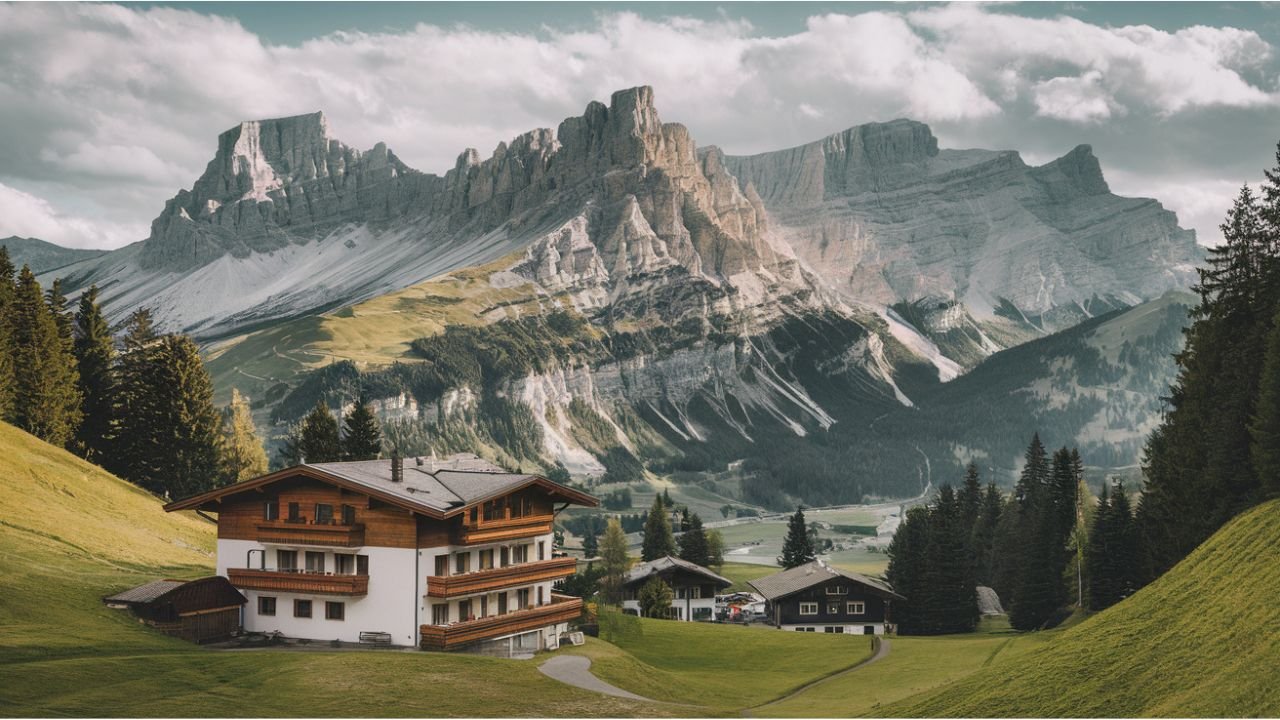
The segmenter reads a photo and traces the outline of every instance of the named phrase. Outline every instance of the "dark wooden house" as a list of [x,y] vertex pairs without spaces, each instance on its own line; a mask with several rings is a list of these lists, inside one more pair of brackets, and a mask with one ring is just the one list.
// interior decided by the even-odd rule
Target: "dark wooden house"
[[732,585],[731,581],[701,566],[670,555],[655,560],[641,563],[631,568],[624,582],[623,609],[640,614],[639,594],[642,587],[654,577],[660,577],[673,590],[673,600],[669,612],[670,619],[689,621],[711,621],[714,615],[716,595],[726,588]]
[[906,599],[893,591],[887,583],[855,573],[831,567],[819,561],[813,562],[748,582],[766,601],[766,611],[775,627],[791,631],[865,635],[892,633],[892,603]]
[[104,602],[111,607],[128,608],[142,621],[168,634],[198,643],[222,640],[233,636],[241,626],[241,608],[248,601],[225,577],[213,576],[191,581],[159,580],[104,598]]

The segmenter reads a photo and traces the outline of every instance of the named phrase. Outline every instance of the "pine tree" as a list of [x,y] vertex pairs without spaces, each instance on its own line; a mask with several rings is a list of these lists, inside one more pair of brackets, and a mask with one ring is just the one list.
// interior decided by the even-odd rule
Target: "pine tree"
[[298,450],[303,461],[307,463],[323,463],[336,462],[342,460],[342,449],[339,437],[338,422],[323,400],[319,400],[314,408],[303,420],[300,426],[300,434]]
[[923,574],[920,603],[922,632],[929,634],[943,634],[973,631],[979,616],[968,538],[969,531],[963,524],[962,512],[955,494],[950,485],[944,485],[929,510]]
[[78,371],[78,387],[82,396],[83,419],[78,432],[77,447],[85,459],[101,464],[108,457],[116,426],[117,387],[114,344],[108,324],[97,301],[99,291],[95,284],[82,294],[74,321],[74,350]]
[[701,520],[697,513],[692,513],[684,530],[679,539],[679,558],[704,567],[711,565],[707,537]]
[[67,446],[74,437],[81,421],[80,395],[76,385],[75,361],[69,347],[60,334],[59,327],[31,270],[24,266],[19,276],[12,312],[15,371],[15,424],[46,442],[62,447]]
[[1117,601],[1119,596],[1116,587],[1115,569],[1111,564],[1112,557],[1110,547],[1114,541],[1111,525],[1111,511],[1109,483],[1104,483],[1094,515],[1094,520],[1090,530],[1087,557],[1089,576],[1088,607],[1096,611],[1104,609]]
[[1137,572],[1138,538],[1129,499],[1122,481],[1118,481],[1115,489],[1112,494],[1110,506],[1111,517],[1110,521],[1113,544],[1111,548],[1112,557],[1113,577],[1118,599],[1123,599],[1133,594],[1140,587],[1140,579]]
[[925,578],[929,537],[929,510],[924,507],[914,507],[906,512],[887,549],[889,561],[886,577],[896,593],[904,596],[905,602],[894,604],[894,617],[900,634],[907,635],[924,634],[928,632],[926,621],[927,609],[931,602]]
[[257,434],[248,400],[234,387],[230,403],[222,412],[221,473],[220,484],[234,484],[266,474],[268,470],[268,460],[264,447]]
[[1280,313],[1272,320],[1272,330],[1268,335],[1256,411],[1249,429],[1251,436],[1251,459],[1263,494],[1270,497],[1280,493]]
[[195,343],[184,335],[167,335],[159,340],[155,353],[154,377],[156,381],[156,414],[149,419],[155,426],[154,436],[160,443],[152,449],[161,475],[149,479],[152,484],[162,489],[171,497],[184,497],[211,489],[217,485],[222,467],[220,449],[222,438],[221,415],[213,403],[212,383]]
[[787,534],[785,538],[782,554],[777,560],[784,569],[788,569],[809,563],[816,559],[816,554],[812,540],[809,534],[803,511],[803,506],[799,506],[789,521]]
[[996,484],[993,482],[988,484],[982,500],[982,505],[978,521],[974,529],[972,541],[972,551],[975,557],[975,581],[978,585],[993,587],[995,583],[995,560],[997,529],[1000,523],[1004,506],[1004,499]]
[[1015,491],[1016,507],[1016,545],[1001,549],[1011,555],[1016,569],[1011,590],[1009,617],[1011,626],[1019,630],[1030,630],[1042,627],[1060,605],[1064,595],[1062,571],[1063,547],[1056,526],[1057,511],[1050,488],[1052,474],[1044,447],[1036,433],[1026,453],[1024,467]]
[[344,460],[370,460],[377,459],[381,453],[382,445],[382,436],[379,422],[369,406],[362,398],[347,415],[344,421],[344,436],[342,440]]
[[638,600],[642,616],[653,618],[667,618],[674,596],[671,587],[658,576],[654,576],[643,585],[638,593]]
[[15,354],[13,318],[15,311],[15,269],[10,259],[6,246],[0,246],[0,420],[14,422],[16,388],[15,367]]
[[628,555],[628,544],[620,523],[617,518],[610,518],[600,544],[600,562],[603,573],[601,580],[601,593],[603,601],[608,604],[616,605],[621,602],[623,583],[630,566],[630,559]]
[[163,492],[161,462],[157,450],[164,443],[157,435],[159,429],[153,419],[160,413],[156,389],[158,337],[148,308],[139,308],[128,317],[116,374],[117,384],[114,414],[117,419],[111,453],[104,458],[106,468],[117,475],[154,492]]
[[45,299],[58,330],[58,335],[66,350],[70,351],[74,342],[73,317],[68,308],[68,301],[62,289],[62,280],[58,278],[53,280],[50,287],[46,292]]
[[597,537],[593,528],[589,528],[583,537],[582,544],[584,558],[593,558],[597,556],[599,552],[599,546]]
[[641,556],[642,561],[646,562],[669,556],[673,556],[677,553],[675,541],[667,511],[661,496],[657,496],[647,516],[644,528]]
[[979,471],[976,463],[970,462],[966,468],[965,476],[957,497],[962,525],[971,533],[975,530],[981,513],[983,500],[983,490]]

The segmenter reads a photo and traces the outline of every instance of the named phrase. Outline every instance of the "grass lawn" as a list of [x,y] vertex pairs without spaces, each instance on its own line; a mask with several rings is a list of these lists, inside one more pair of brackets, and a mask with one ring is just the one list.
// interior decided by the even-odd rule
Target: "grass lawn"
[[671,706],[617,699],[565,686],[540,674],[534,662],[409,651],[307,651],[272,649],[233,652],[204,649],[160,634],[135,622],[127,612],[104,608],[100,597],[143,582],[165,577],[192,578],[212,573],[213,525],[192,514],[164,514],[156,498],[0,422],[0,581],[0,716],[322,717],[343,716],[632,716],[673,714]]
[[688,709],[675,708],[680,715],[692,715],[732,713],[776,699],[809,682],[857,664],[870,655],[870,644],[865,638],[840,635],[789,633],[762,626],[745,626],[635,619],[636,630],[614,640],[615,645],[596,640],[573,650],[593,658],[592,672],[603,680],[646,697],[694,706]]
[[717,572],[735,583],[725,592],[735,592],[739,591],[750,592],[754,591],[746,582],[778,572],[782,569],[772,566],[748,563],[726,562]]

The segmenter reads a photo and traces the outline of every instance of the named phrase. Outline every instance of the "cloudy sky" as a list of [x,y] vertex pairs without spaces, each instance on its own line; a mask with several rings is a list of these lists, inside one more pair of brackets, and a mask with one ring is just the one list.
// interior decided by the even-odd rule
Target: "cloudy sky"
[[215,151],[217,134],[241,121],[324,110],[337,137],[362,149],[384,140],[408,165],[441,173],[469,146],[488,154],[498,142],[535,127],[551,126],[619,88],[652,84],[662,119],[686,124],[697,141],[738,155],[798,145],[862,122],[908,117],[930,123],[943,146],[1018,149],[1029,163],[1044,163],[1082,143],[1092,144],[1114,192],[1158,198],[1208,245],[1218,240],[1217,224],[1241,182],[1254,182],[1272,163],[1280,126],[1280,5],[1181,3],[955,5],[800,3],[308,4],[168,3],[0,5],[0,238],[15,233],[79,247],[116,247],[144,238],[165,200],[193,183]]

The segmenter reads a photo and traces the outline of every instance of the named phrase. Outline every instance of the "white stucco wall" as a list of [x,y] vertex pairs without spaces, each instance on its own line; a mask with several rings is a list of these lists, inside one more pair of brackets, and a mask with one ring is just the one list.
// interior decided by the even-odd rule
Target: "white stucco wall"
[[[249,601],[244,607],[242,623],[247,631],[269,632],[278,631],[287,637],[358,642],[360,631],[390,632],[393,644],[411,646],[417,645],[418,635],[415,614],[421,573],[416,562],[417,551],[413,549],[376,547],[344,549],[282,545],[265,545],[252,540],[218,540],[217,572],[225,577],[228,568],[259,568],[258,554],[254,553],[251,566],[246,565],[246,554],[251,549],[266,550],[266,570],[276,569],[275,549],[299,550],[299,565],[303,564],[306,551],[326,553],[326,568],[332,571],[335,552],[366,555],[369,559],[369,578],[368,595],[361,597],[243,590]],[[345,602],[345,620],[325,620],[326,601]],[[258,596],[277,597],[276,615],[271,616],[258,615]],[[294,599],[312,600],[312,618],[297,618],[293,615]]]
[[[825,633],[825,627],[843,627],[843,634],[856,635],[865,635],[870,634],[883,635],[885,631],[883,623],[868,623],[864,624],[847,625],[829,624],[810,624],[784,625],[780,626],[780,630],[796,632],[798,628],[813,628],[813,632],[818,633]],[[866,633],[865,628],[869,626],[875,630],[871,633]]]

